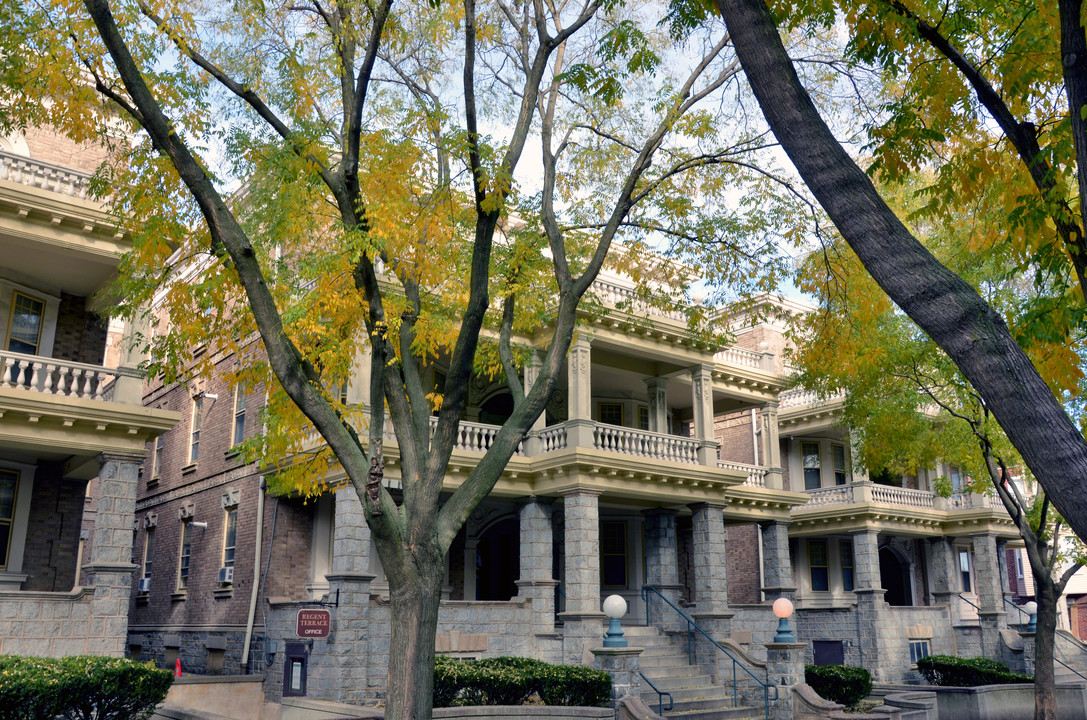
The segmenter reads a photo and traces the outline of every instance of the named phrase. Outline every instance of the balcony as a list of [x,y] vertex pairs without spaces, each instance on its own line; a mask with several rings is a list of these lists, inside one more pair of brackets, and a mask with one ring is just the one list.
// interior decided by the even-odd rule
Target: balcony
[[872,526],[894,532],[919,535],[954,534],[958,531],[980,532],[977,528],[983,527],[999,534],[1013,535],[1014,531],[998,496],[957,493],[945,498],[931,491],[897,487],[869,482],[856,482],[804,491],[809,501],[793,509],[794,534],[805,535],[852,531]]
[[5,180],[28,187],[41,189],[81,199],[86,199],[90,180],[89,174],[38,160],[6,152],[0,150],[0,180]]
[[[112,368],[4,351],[0,351],[0,387],[57,396],[111,402],[118,400],[116,391],[120,377],[134,379],[138,390],[142,375],[136,370]],[[138,393],[130,402],[140,402]]]

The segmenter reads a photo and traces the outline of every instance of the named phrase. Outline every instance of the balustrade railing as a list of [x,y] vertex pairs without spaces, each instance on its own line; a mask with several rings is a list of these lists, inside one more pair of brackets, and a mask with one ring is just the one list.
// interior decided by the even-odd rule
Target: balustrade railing
[[79,198],[86,198],[90,179],[90,174],[0,150],[0,179],[31,187],[39,188]]
[[45,394],[104,401],[112,401],[115,382],[119,376],[140,378],[138,371],[119,369],[4,351],[0,351],[0,386],[26,390]]
[[806,506],[840,505],[843,504],[850,504],[854,502],[853,485],[842,485],[815,489],[806,491],[811,496]]
[[714,358],[715,361],[723,364],[761,369],[770,369],[764,367],[764,353],[733,346],[722,349],[715,353]]
[[779,409],[783,410],[801,407],[812,407],[844,400],[844,393],[840,392],[826,397],[815,391],[802,388],[796,388],[779,393]]
[[657,307],[638,295],[634,288],[598,278],[590,287],[590,291],[601,303],[627,311],[652,316],[663,317],[683,323],[687,323],[687,315],[682,309]]
[[594,448],[603,450],[641,457],[685,463],[698,463],[698,455],[699,441],[689,438],[600,423],[596,423],[593,430]]
[[550,452],[565,449],[568,445],[568,432],[566,424],[559,424],[550,426],[539,432],[539,439],[541,440],[543,452]]
[[874,483],[870,485],[872,500],[877,503],[912,507],[922,509],[933,509],[935,504],[935,496],[933,492],[878,484]]
[[757,487],[766,487],[766,482],[767,468],[758,466],[741,463],[722,460],[718,460],[717,465],[719,468],[738,471],[747,473],[747,478],[742,485]]

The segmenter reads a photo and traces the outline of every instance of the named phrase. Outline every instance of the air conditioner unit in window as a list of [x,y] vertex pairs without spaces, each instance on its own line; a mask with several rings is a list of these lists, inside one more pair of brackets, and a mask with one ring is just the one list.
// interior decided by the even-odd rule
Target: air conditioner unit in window
[[218,580],[219,584],[232,584],[233,582],[234,567],[220,567],[218,574]]
[[137,591],[141,593],[149,593],[151,586],[151,578],[146,577],[138,579]]

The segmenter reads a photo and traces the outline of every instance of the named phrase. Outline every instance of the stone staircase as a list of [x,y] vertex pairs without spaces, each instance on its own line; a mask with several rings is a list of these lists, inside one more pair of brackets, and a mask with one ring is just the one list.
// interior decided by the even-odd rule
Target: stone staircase
[[[697,665],[689,665],[685,640],[669,638],[654,626],[625,626],[623,630],[631,646],[646,648],[639,660],[642,673],[660,690],[671,693],[674,703],[672,710],[663,712],[666,717],[681,720],[752,720],[763,717],[763,707],[734,706],[731,686],[714,685],[709,675],[703,674]],[[642,699],[655,713],[658,709],[658,694],[643,682]],[[667,709],[667,697],[664,702]]]

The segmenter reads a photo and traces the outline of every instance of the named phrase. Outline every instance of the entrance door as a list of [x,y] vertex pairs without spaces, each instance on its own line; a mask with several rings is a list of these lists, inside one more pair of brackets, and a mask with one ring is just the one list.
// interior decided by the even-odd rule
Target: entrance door
[[476,599],[484,601],[509,600],[517,594],[516,580],[519,576],[519,524],[517,518],[509,518],[493,525],[482,534],[477,542],[476,563]]
[[891,606],[907,606],[912,605],[912,589],[909,576],[909,566],[899,558],[898,554],[889,548],[884,547],[879,550],[880,571],[882,587],[886,590],[885,600]]

